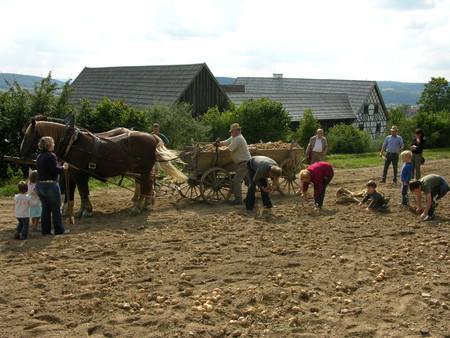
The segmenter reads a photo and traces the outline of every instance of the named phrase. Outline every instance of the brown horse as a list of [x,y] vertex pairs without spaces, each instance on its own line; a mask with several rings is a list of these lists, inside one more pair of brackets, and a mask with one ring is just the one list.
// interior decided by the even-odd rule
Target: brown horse
[[44,121],[37,121],[32,119],[26,130],[20,149],[23,157],[30,158],[32,154],[36,152],[38,140],[44,136],[51,136],[55,141],[55,151],[60,160],[70,163],[69,175],[77,185],[81,200],[81,205],[76,217],[92,216],[92,205],[89,199],[88,177],[92,176],[100,179],[117,176],[124,175],[128,172],[138,172],[141,178],[140,193],[139,199],[131,211],[132,216],[140,213],[143,209],[145,197],[150,196],[152,187],[150,172],[157,160],[163,170],[176,181],[182,182],[187,180],[186,176],[172,165],[170,161],[176,158],[176,153],[166,148],[160,138],[147,133],[120,128],[105,134],[116,136],[102,137],[87,131],[59,123]]

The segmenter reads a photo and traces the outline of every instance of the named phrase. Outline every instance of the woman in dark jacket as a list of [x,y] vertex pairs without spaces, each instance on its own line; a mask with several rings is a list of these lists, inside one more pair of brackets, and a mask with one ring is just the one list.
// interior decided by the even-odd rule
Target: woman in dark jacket
[[415,137],[411,145],[411,150],[413,155],[411,161],[411,162],[413,166],[413,176],[414,178],[414,174],[417,180],[421,178],[421,167],[423,155],[422,155],[425,144],[424,135],[424,131],[421,129],[417,129],[415,132]]
[[52,137],[42,137],[39,142],[39,148],[42,152],[38,157],[36,161],[37,174],[36,192],[42,204],[41,224],[42,228],[42,235],[47,235],[51,234],[51,225],[53,220],[54,233],[57,235],[68,233],[69,231],[65,229],[62,222],[61,205],[61,192],[58,183],[58,176],[68,169],[68,163],[64,163],[62,167],[58,165],[56,155],[53,153],[55,144]]

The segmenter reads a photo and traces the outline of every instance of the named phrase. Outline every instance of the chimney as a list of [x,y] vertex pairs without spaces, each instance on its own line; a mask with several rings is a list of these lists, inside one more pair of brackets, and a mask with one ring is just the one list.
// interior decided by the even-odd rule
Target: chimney
[[283,78],[283,74],[281,73],[273,73],[273,79],[279,79]]

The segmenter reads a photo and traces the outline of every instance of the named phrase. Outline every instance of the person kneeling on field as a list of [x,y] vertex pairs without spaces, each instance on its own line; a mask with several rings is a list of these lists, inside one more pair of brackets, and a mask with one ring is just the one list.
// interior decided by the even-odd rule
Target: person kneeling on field
[[[327,186],[331,181],[334,176],[334,171],[332,165],[326,162],[316,162],[305,169],[300,171],[299,178],[302,183],[302,192],[301,197],[305,199],[314,199],[317,208],[321,209],[324,201]],[[308,188],[311,183],[314,187],[314,193],[312,197],[307,195]]]
[[372,180],[366,184],[366,194],[359,204],[359,206],[361,206],[369,199],[371,199],[371,203],[369,205],[366,209],[366,211],[385,210],[388,208],[387,203],[385,196],[378,191],[376,190],[377,186],[375,182]]
[[[434,210],[436,206],[436,202],[434,200],[434,196],[438,200],[445,196],[450,189],[448,184],[443,177],[433,174],[429,174],[418,180],[410,183],[409,187],[411,192],[415,193],[417,197],[417,206],[416,213],[420,214],[419,218],[425,221],[434,220]],[[421,214],[421,194],[422,190],[424,192],[426,200],[426,204],[424,209]]]

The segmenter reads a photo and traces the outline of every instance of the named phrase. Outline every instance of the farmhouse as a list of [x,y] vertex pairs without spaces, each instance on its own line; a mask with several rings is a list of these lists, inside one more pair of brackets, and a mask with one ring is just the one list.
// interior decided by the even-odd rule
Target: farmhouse
[[217,106],[221,110],[228,108],[228,98],[205,63],[200,64],[178,65],[146,66],[109,67],[97,68],[91,68],[85,67],[72,84],[74,90],[72,101],[77,103],[82,99],[87,99],[94,104],[101,101],[106,97],[112,101],[122,100],[128,105],[139,108],[144,108],[156,104],[172,105],[178,102],[184,102],[189,103],[196,114],[203,114],[211,107]]
[[376,81],[334,80],[290,78],[283,78],[282,74],[274,74],[273,78],[247,77],[238,77],[232,86],[222,86],[232,102],[239,104],[246,100],[253,99],[258,99],[263,96],[282,103],[286,110],[292,117],[294,123],[298,123],[306,109],[311,109],[314,115],[319,121],[325,130],[338,123],[354,124],[358,128],[368,133],[374,138],[384,135],[388,117],[386,108]]

